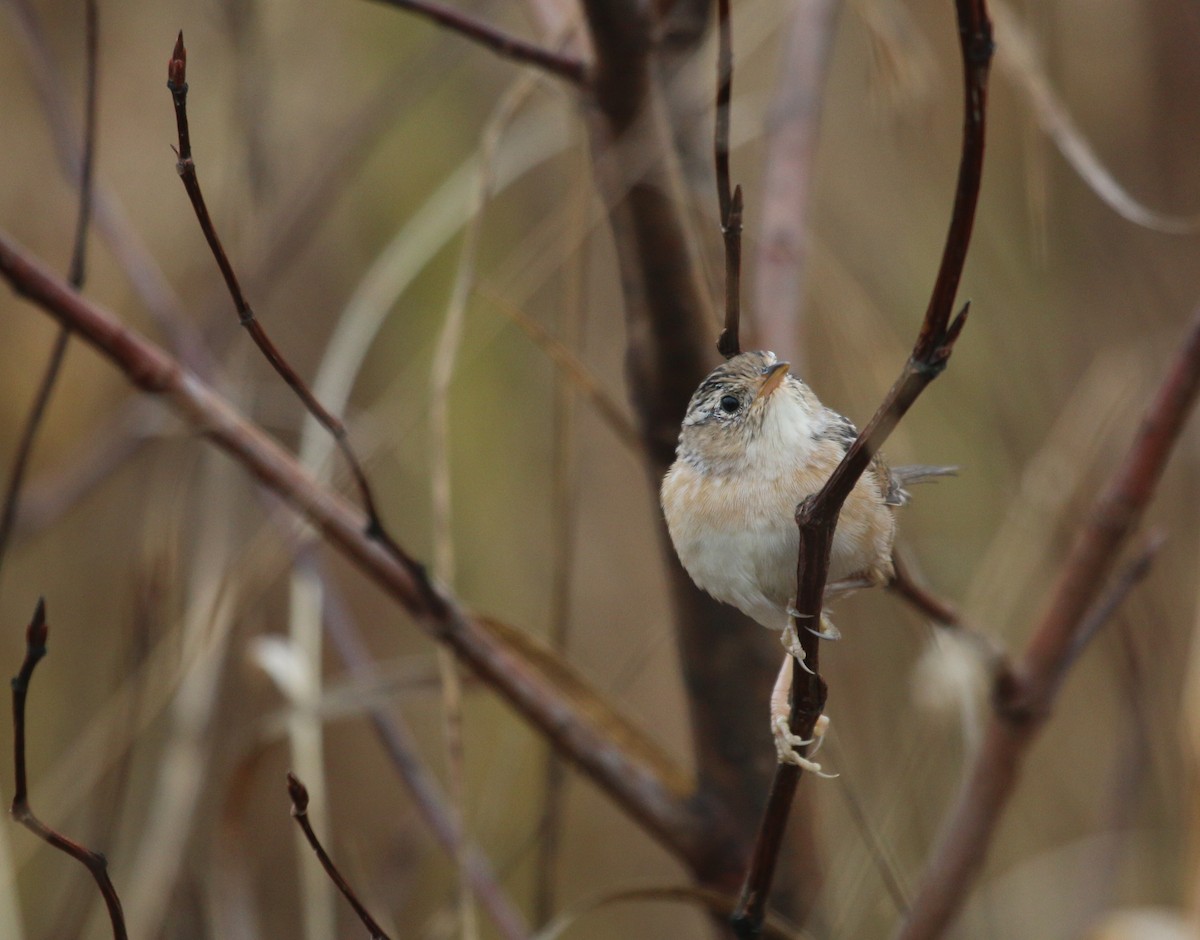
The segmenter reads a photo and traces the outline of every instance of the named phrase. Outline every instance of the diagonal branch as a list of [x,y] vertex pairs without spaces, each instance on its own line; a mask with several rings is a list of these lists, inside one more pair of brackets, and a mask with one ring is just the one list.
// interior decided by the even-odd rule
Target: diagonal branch
[[[957,0],[956,7],[964,72],[965,100],[962,147],[954,205],[938,274],[916,344],[899,378],[822,489],[797,507],[796,518],[800,536],[796,608],[800,622],[819,623],[834,531],[843,503],[879,448],[919,395],[944,368],[967,317],[967,306],[950,319],[968,248],[981,181],[984,150],[987,76],[993,45],[984,0]],[[763,921],[777,858],[800,773],[797,764],[778,765],[733,924],[741,936],[753,936]],[[812,738],[816,721],[823,712],[827,689],[819,674],[819,640],[812,632],[800,630],[808,671],[793,663],[791,729],[802,738]]]
[[41,821],[29,806],[25,743],[25,708],[29,684],[37,664],[46,654],[47,628],[44,602],[40,598],[26,633],[26,654],[19,672],[11,681],[13,699],[15,788],[10,813],[12,817],[52,847],[74,858],[86,867],[92,875],[104,899],[111,923],[114,940],[128,940],[120,899],[107,871],[107,860],[103,854],[91,850],[58,832]]
[[995,682],[993,712],[980,750],[963,789],[945,823],[908,916],[896,934],[898,940],[921,940],[940,935],[957,913],[982,866],[990,839],[1016,786],[1022,759],[1048,718],[1053,702],[1072,662],[1110,603],[1096,601],[1111,572],[1121,549],[1136,528],[1156,488],[1168,458],[1200,392],[1200,307],[1194,312],[1187,335],[1145,415],[1135,440],[1090,512],[1088,522],[1077,535],[1046,606],[1021,659]]
[[558,659],[513,628],[469,612],[430,582],[423,567],[403,554],[396,555],[364,532],[363,514],[338,494],[323,489],[282,447],[244,417],[234,407],[162,349],[122,324],[108,311],[83,298],[0,232],[0,274],[20,293],[65,324],[122,371],[141,391],[163,397],[177,413],[314,525],[330,545],[398,602],[428,636],[451,647],[462,661],[511,704],[560,751],[692,870],[708,870],[726,863],[735,834],[712,800],[694,800],[694,782],[674,765],[652,741],[614,711]]
[[499,55],[527,65],[531,65],[582,88],[587,82],[587,69],[583,62],[570,56],[546,49],[534,43],[508,34],[489,24],[477,20],[451,7],[429,0],[378,0],[384,3],[415,14],[453,31],[491,50]]
[[389,936],[378,924],[366,909],[349,883],[341,873],[324,848],[309,822],[307,814],[309,795],[306,787],[290,770],[286,776],[289,795],[292,805],[292,815],[328,876],[353,909],[360,920],[370,933],[373,940],[390,940]]
[[[349,441],[348,431],[341,419],[325,408],[270,338],[248,302],[221,242],[206,206],[193,161],[187,112],[186,51],[180,30],[168,67],[168,88],[171,92],[176,118],[179,143],[177,169],[209,247],[224,279],[241,324],[276,372],[294,392],[314,419],[330,433],[349,466],[367,515],[366,533],[400,557],[405,553],[391,537],[384,526],[367,476]],[[401,559],[408,565],[413,561],[405,556]]]

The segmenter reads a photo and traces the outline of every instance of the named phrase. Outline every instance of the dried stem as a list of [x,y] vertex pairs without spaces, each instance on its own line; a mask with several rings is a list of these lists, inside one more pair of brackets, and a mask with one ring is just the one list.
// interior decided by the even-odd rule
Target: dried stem
[[725,253],[725,313],[724,328],[717,341],[718,351],[727,359],[741,352],[739,335],[740,319],[741,241],[743,210],[743,199],[740,185],[731,191],[729,159],[730,111],[733,73],[732,30],[729,0],[718,0],[718,51],[714,143],[714,155],[720,217]]
[[389,936],[377,923],[359,900],[353,889],[341,874],[321,844],[307,817],[307,810],[309,799],[307,790],[301,781],[292,773],[287,772],[287,786],[292,805],[292,814],[303,833],[330,879],[350,904],[359,918],[370,933],[373,940],[390,940]]
[[953,810],[946,819],[908,917],[895,935],[902,940],[919,940],[940,935],[958,912],[983,863],[992,834],[1016,786],[1022,759],[1048,718],[1058,691],[1086,639],[1094,632],[1135,579],[1136,569],[1118,582],[1114,601],[1096,602],[1121,549],[1135,529],[1156,488],[1168,458],[1200,391],[1200,311],[1197,307],[1182,346],[1149,407],[1130,449],[1088,514],[1088,522],[1077,535],[1042,614],[1021,659],[997,679],[993,697],[994,709],[981,747]]
[[368,517],[366,533],[394,552],[402,552],[384,528],[371,488],[361,464],[349,443],[348,433],[342,421],[319,402],[304,381],[273,343],[245,297],[207,209],[199,183],[192,154],[187,114],[186,51],[180,31],[168,67],[168,87],[171,92],[176,116],[179,145],[177,168],[206,240],[224,279],[241,324],[277,373],[297,395],[311,415],[330,433],[347,461]]
[[[87,0],[85,7],[85,93],[84,126],[79,184],[80,197],[68,281],[76,290],[83,286],[86,276],[87,237],[92,210],[96,136],[98,65],[98,14],[95,0]],[[68,346],[69,330],[60,326],[20,437],[0,514],[0,571],[16,522],[22,489],[35,442],[60,373]]]
[[48,626],[46,622],[44,601],[40,598],[26,633],[26,652],[20,671],[11,681],[13,698],[15,788],[10,813],[12,817],[48,844],[81,862],[92,875],[105,902],[111,923],[114,940],[128,940],[120,899],[107,871],[107,860],[103,854],[93,851],[61,834],[38,819],[29,804],[25,744],[25,709],[28,690],[34,670],[47,651]]
[[549,50],[523,39],[508,34],[489,24],[484,23],[448,6],[428,0],[378,0],[383,3],[411,12],[430,20],[490,49],[497,54],[515,61],[534,66],[578,86],[586,85],[587,71],[584,63],[570,56]]
[[[986,83],[993,43],[984,0],[957,0],[956,7],[964,69],[965,107],[962,148],[954,206],[940,266],[918,339],[903,372],[822,489],[797,507],[796,516],[800,539],[797,573],[797,609],[801,625],[819,623],[834,531],[843,503],[879,448],[922,391],[944,368],[967,317],[966,306],[951,320],[955,297],[970,239],[981,179],[985,137]],[[795,764],[778,765],[733,926],[740,936],[755,936],[763,920],[777,856],[801,771]],[[809,671],[793,666],[791,725],[793,733],[809,739],[824,707],[827,689],[819,674],[819,639],[801,626],[800,633]]]

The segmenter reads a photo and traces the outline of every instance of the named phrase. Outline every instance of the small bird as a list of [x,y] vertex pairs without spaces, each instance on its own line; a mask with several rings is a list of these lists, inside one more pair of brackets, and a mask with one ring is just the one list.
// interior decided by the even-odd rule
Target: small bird
[[[794,509],[801,500],[819,491],[859,433],[848,419],[823,405],[804,382],[789,373],[789,364],[766,350],[738,354],[714,369],[693,394],[682,425],[675,459],[662,484],[661,501],[672,542],[685,569],[697,585],[718,600],[736,607],[764,627],[783,631],[782,642],[789,655],[804,661],[796,631],[794,606],[799,538]],[[892,548],[895,535],[895,509],[909,501],[905,485],[953,472],[953,468],[909,467],[890,469],[877,455],[858,481],[842,508],[833,540],[826,597],[886,583],[893,577]],[[772,724],[779,758],[818,771],[820,767],[794,751],[795,746],[810,744],[793,736],[787,726],[787,686],[777,686],[772,709]],[[819,636],[836,639],[837,631],[823,616]],[[791,673],[786,658],[779,682]]]

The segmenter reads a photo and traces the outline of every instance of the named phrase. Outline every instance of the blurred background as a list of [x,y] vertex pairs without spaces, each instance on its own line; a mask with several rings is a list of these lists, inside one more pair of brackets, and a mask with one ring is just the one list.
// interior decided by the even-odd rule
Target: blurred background
[[[187,37],[193,150],[212,215],[259,317],[294,365],[347,420],[393,534],[418,558],[433,560],[464,602],[546,639],[565,622],[567,655],[589,680],[685,765],[692,754],[650,487],[625,435],[622,301],[610,235],[595,199],[579,102],[566,89],[395,10],[361,0],[309,2],[100,3],[98,186],[86,293],[174,352],[347,493],[346,471],[242,332],[175,172],[175,125],[164,71],[178,29]],[[380,708],[407,723],[426,767],[454,792],[435,649],[380,592],[321,548],[296,555],[308,533],[241,471],[81,345],[73,342],[34,453],[16,532],[0,574],[0,672],[16,673],[35,600],[45,596],[52,637],[29,698],[32,805],[45,820],[107,854],[136,938],[359,936],[359,926],[298,846],[282,776],[295,767],[314,791],[313,819],[369,907],[401,937],[469,937],[459,920],[455,868],[421,821],[366,713]],[[961,296],[972,300],[971,321],[951,363],[889,442],[891,461],[959,464],[959,477],[919,491],[901,521],[901,538],[931,585],[1001,647],[1019,650],[1086,508],[1125,448],[1199,297],[1200,15],[1191,3],[1057,2],[995,5],[998,40],[984,186]],[[1079,661],[1029,762],[957,935],[995,938],[1080,937],[1117,908],[1159,908],[1181,919],[1198,903],[1195,759],[1200,741],[1200,659],[1195,658],[1200,440],[1193,422],[1172,461],[1147,522],[1167,535],[1153,571]],[[781,349],[830,406],[863,423],[901,367],[923,313],[944,237],[958,155],[962,87],[951,4],[853,0],[836,19],[812,189],[810,259],[795,349]],[[917,876],[987,711],[986,685],[973,656],[881,591],[838,605],[843,640],[823,656],[834,733],[823,758],[839,779],[812,781],[826,879],[818,902],[828,937],[883,937]],[[81,2],[4,0],[0,29],[0,226],[59,272],[67,268],[78,197],[63,156],[77,148],[83,101],[84,17]],[[511,711],[466,678],[462,796],[468,829],[525,915],[533,909],[546,748]],[[685,883],[681,866],[589,784],[569,775],[553,880],[559,909],[635,887]],[[36,938],[110,935],[87,872],[16,826],[0,827],[0,936]],[[791,2],[735,1],[734,177],[747,192],[746,284],[754,280],[767,128]],[[5,478],[57,326],[5,290],[0,293],[0,476]],[[569,938],[704,936],[705,919],[685,904],[610,902],[570,923]],[[322,603],[342,632],[360,637],[370,664],[356,672],[318,632]],[[522,35],[536,35],[524,5],[461,0],[460,6]],[[539,328],[567,344],[599,386],[592,396],[548,355]],[[713,295],[720,293],[715,197],[697,189],[693,208],[706,222]],[[11,731],[0,722],[0,794],[12,789]],[[437,349],[454,368],[444,400],[430,390]],[[449,482],[449,523],[435,512],[434,479]],[[449,473],[434,470],[442,401]],[[689,81],[712,82],[709,45]],[[774,759],[763,716],[763,760]]]

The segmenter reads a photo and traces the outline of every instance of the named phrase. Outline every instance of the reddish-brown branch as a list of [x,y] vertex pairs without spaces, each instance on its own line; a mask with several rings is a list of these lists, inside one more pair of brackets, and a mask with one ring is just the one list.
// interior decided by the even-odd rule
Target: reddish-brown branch
[[325,850],[310,823],[307,816],[309,797],[306,787],[290,770],[286,776],[289,795],[292,805],[292,815],[300,828],[330,879],[352,907],[359,918],[370,933],[373,940],[390,940],[389,936],[378,924],[366,909],[351,886],[342,875]]
[[1105,604],[1095,604],[1125,542],[1135,529],[1156,488],[1168,457],[1200,392],[1200,310],[1196,309],[1186,338],[1145,415],[1135,441],[1089,513],[1089,521],[1078,534],[1021,659],[997,680],[992,714],[983,743],[963,789],[947,819],[909,913],[896,936],[901,940],[920,940],[940,935],[958,912],[982,866],[992,834],[1016,786],[1022,760],[1048,718],[1057,693],[1084,639],[1094,631],[1098,617],[1088,617],[1089,609],[1104,612]]
[[14,795],[10,811],[12,817],[52,847],[74,858],[86,867],[95,881],[105,902],[111,923],[114,940],[128,940],[120,899],[107,871],[107,861],[104,855],[93,851],[61,834],[41,821],[29,806],[25,740],[25,708],[29,684],[38,662],[45,656],[48,632],[44,601],[40,599],[26,631],[26,653],[19,672],[11,681],[14,730],[14,758],[15,778]]
[[431,0],[377,0],[383,3],[408,11],[432,21],[490,49],[500,55],[521,63],[534,66],[578,86],[583,86],[588,78],[585,64],[570,56],[546,49],[536,44],[504,32],[489,24],[476,20],[457,10]]
[[[367,533],[400,557],[404,552],[386,530],[364,470],[349,441],[349,435],[343,422],[324,407],[275,345],[254,313],[244,294],[206,207],[192,155],[187,111],[186,52],[180,30],[168,67],[168,87],[171,92],[176,116],[179,143],[177,169],[209,247],[225,281],[240,322],[273,368],[300,399],[307,410],[332,437],[348,464],[367,515]],[[412,564],[412,559],[405,557],[404,562]],[[437,601],[431,593],[430,600]]]
[[516,708],[564,755],[694,871],[726,867],[735,835],[724,816],[707,801],[694,801],[694,783],[555,657],[509,626],[468,613],[454,599],[431,584],[420,565],[390,551],[366,534],[362,514],[338,494],[323,489],[288,453],[164,350],[119,322],[111,313],[83,298],[0,232],[0,273],[16,291],[46,310],[119,368],[140,390],[163,397],[176,412],[313,524],[331,546],[402,605],[429,636],[450,646],[463,662]]
[[[96,136],[98,68],[98,13],[95,0],[87,0],[85,7],[85,91],[84,126],[79,183],[80,198],[68,280],[75,288],[82,288],[86,275],[87,239],[92,211]],[[20,437],[0,512],[0,569],[17,520],[17,513],[26,474],[36,439],[58,379],[68,346],[69,333],[65,327],[60,327]]]
[[[944,368],[967,317],[966,306],[951,320],[955,296],[971,235],[981,179],[985,137],[986,84],[993,43],[984,0],[957,0],[956,7],[964,69],[965,115],[956,195],[942,260],[918,339],[903,372],[822,489],[797,507],[796,518],[800,536],[797,576],[796,610],[808,671],[794,666],[790,723],[794,734],[810,739],[826,699],[826,686],[819,674],[819,639],[803,625],[819,625],[833,537],[841,507],[875,453],[918,396]],[[752,937],[760,929],[771,887],[775,861],[799,777],[799,768],[791,764],[779,765],[733,924],[740,936]]]

